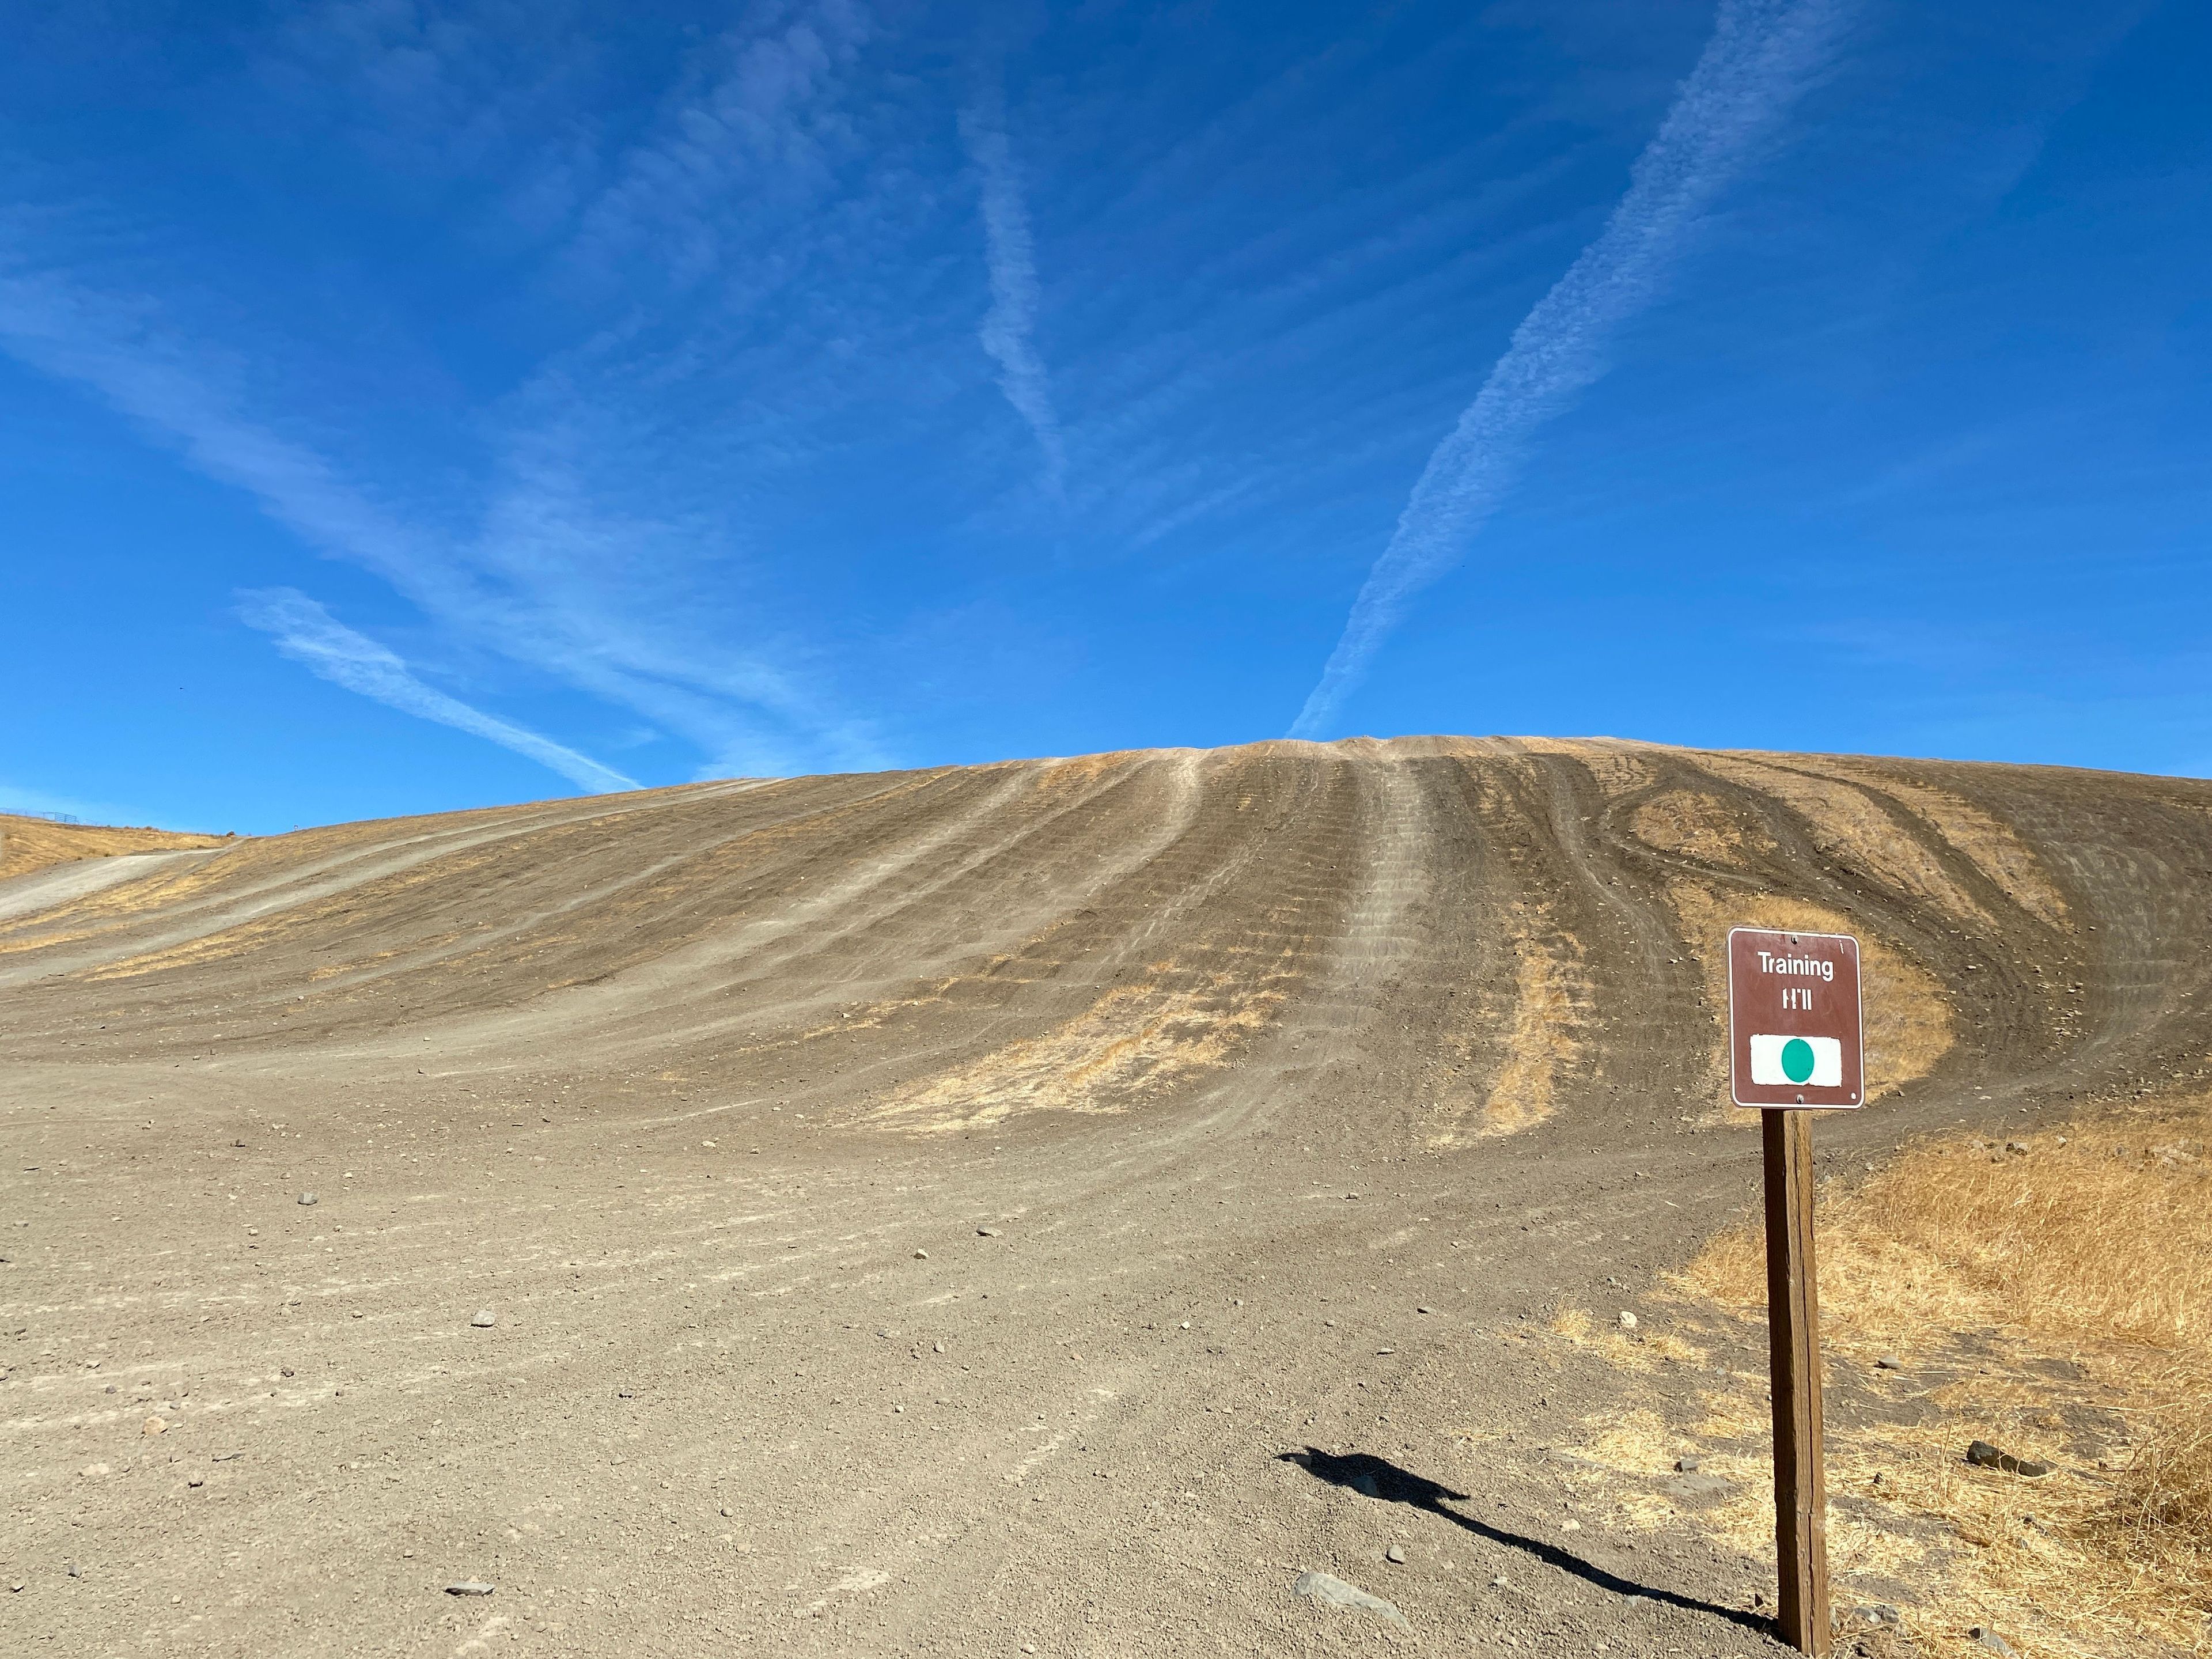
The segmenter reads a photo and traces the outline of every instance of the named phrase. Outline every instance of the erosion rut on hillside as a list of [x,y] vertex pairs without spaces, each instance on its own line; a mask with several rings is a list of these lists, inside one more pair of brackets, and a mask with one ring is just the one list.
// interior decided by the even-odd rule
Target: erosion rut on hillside
[[[522,1639],[545,1651],[696,1652],[714,1638],[823,1652],[1353,1650],[1365,1628],[1288,1595],[1295,1569],[1340,1571],[1473,1650],[1547,1635],[1573,1651],[1649,1625],[1650,1650],[1765,1651],[1745,1596],[1759,1570],[1684,1533],[1641,1549],[1565,1523],[1539,1447],[1609,1399],[1498,1341],[1563,1298],[1626,1303],[1752,1196],[1749,1144],[1722,1104],[1721,936],[1732,922],[1856,932],[1866,945],[1871,1107],[1822,1124],[1824,1145],[1870,1152],[1934,1123],[2008,1121],[2204,1079],[2212,787],[2043,769],[1679,750],[1626,743],[1435,738],[1159,752],[684,788],[319,830],[46,870],[0,884],[0,1093],[12,1249],[0,1271],[11,1507],[0,1630],[125,1650],[439,1652]],[[1458,1509],[1328,1476],[1356,1456],[1468,1495]],[[488,1611],[438,1594],[471,1575],[501,1585]],[[1393,1537],[1415,1540],[1407,1571],[1377,1565]]]

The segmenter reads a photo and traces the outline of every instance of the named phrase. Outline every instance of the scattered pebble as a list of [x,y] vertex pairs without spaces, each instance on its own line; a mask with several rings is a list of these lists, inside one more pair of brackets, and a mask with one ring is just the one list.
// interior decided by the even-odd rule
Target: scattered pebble
[[1407,1556],[1405,1548],[1401,1545],[1394,1543],[1388,1547],[1384,1553],[1385,1559],[1395,1565],[1403,1565],[1407,1561]]
[[165,1432],[168,1425],[165,1419],[157,1416],[146,1418],[141,1432],[147,1437],[157,1436]]
[[1977,1626],[1970,1628],[1969,1637],[1984,1648],[2001,1655],[2010,1655],[2015,1651],[1997,1632],[1987,1626]]
[[1626,1331],[1632,1331],[1638,1328],[1638,1322],[1636,1315],[1630,1311],[1623,1310],[1619,1314],[1618,1322],[1620,1328]]
[[913,1251],[913,1259],[919,1260],[929,1260],[927,1250],[921,1249],[917,1249]]
[[459,1596],[487,1596],[494,1593],[495,1587],[489,1583],[472,1579],[451,1583],[445,1586],[445,1594]]
[[296,1202],[301,1206],[310,1206],[316,1205],[319,1201],[318,1194],[312,1191],[300,1193]]
[[1417,1313],[1422,1315],[1431,1315],[1434,1310],[1430,1307],[1425,1305],[1417,1306]]
[[477,1312],[471,1321],[471,1327],[477,1328],[491,1328],[496,1324],[495,1315],[490,1310],[484,1310]]
[[1901,1371],[1904,1368],[1903,1362],[1893,1355],[1883,1355],[1875,1361],[1878,1369],[1894,1371]]
[[1700,1458],[1695,1455],[1684,1455],[1675,1460],[1674,1468],[1679,1473],[1697,1473],[1701,1466]]
[[1000,1230],[988,1227],[979,1227],[976,1231],[979,1237],[995,1237],[1000,1236]]

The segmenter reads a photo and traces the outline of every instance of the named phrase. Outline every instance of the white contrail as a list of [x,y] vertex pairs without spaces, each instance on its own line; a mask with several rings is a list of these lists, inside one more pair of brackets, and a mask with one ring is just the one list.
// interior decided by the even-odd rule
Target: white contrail
[[1529,438],[1605,372],[1604,348],[1612,331],[1648,299],[1701,212],[1733,175],[1753,143],[1781,115],[1833,35],[1842,9],[1831,0],[1722,0],[1713,35],[1658,131],[1632,167],[1631,185],[1599,235],[1525,318],[1454,431],[1437,447],[1355,602],[1339,641],[1289,734],[1313,738],[1324,729],[1413,595],[1453,564],[1510,486]]
[[641,787],[635,781],[539,734],[479,710],[419,681],[397,653],[336,621],[320,604],[293,588],[241,591],[241,617],[250,625],[273,636],[278,651],[337,684],[406,713],[484,738],[541,763],[591,793],[602,793]]
[[958,128],[980,177],[981,212],[992,305],[978,332],[982,349],[1000,367],[999,383],[1008,402],[1030,427],[1044,455],[1046,488],[1056,498],[1063,493],[1066,472],[1065,448],[1045,370],[1032,342],[1037,307],[1037,282],[1030,226],[1003,125],[982,108],[963,111]]

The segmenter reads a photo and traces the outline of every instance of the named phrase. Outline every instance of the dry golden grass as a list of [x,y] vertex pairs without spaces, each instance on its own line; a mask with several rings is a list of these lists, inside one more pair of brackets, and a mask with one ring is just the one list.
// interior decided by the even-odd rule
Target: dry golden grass
[[1808,769],[1847,777],[1871,786],[1918,815],[1957,850],[1981,868],[2014,902],[2053,927],[2063,925],[2069,908],[2039,857],[2014,829],[1959,795],[1902,777],[1893,769],[1852,758],[1825,757],[1808,765]]
[[1756,816],[1741,804],[1708,793],[1674,789],[1662,793],[1636,806],[1630,825],[1639,840],[1660,850],[1688,855],[1710,864],[1740,869],[1747,867],[1747,854],[1770,855],[1777,849]]
[[223,837],[142,828],[67,824],[9,814],[0,814],[0,880],[11,878],[57,865],[89,858],[107,857],[142,852],[181,850],[223,845]]
[[[1516,953],[1515,1001],[1504,1059],[1484,1103],[1478,1134],[1496,1136],[1513,1133],[1548,1118],[1555,1109],[1560,1077],[1585,1066],[1586,1039],[1595,999],[1579,942],[1553,927],[1547,913],[1518,907],[1513,948]],[[1455,1119],[1431,1135],[1431,1145],[1455,1145],[1465,1139]]]
[[1975,897],[1958,884],[1941,861],[1882,802],[1856,786],[1834,778],[1812,775],[1796,765],[1749,755],[1704,751],[1697,756],[1698,765],[1723,779],[1784,801],[1799,816],[1818,848],[1900,896],[1933,905],[1977,928],[1994,928],[1995,921]]
[[[1929,1597],[1907,1620],[1925,1636],[1954,1636],[1968,1623],[1994,1624],[2024,1654],[2102,1655],[2212,1651],[2212,1167],[2204,1155],[2212,1104],[2202,1102],[2077,1123],[2014,1145],[1952,1136],[1919,1144],[1868,1177],[1823,1190],[1820,1213],[1820,1299],[1832,1387],[1846,1382],[1904,1410],[1830,1413],[1831,1492],[1867,1499],[1881,1512],[1948,1523],[1948,1537],[1921,1551],[1892,1551],[1882,1569]],[[1718,1237],[1679,1280],[1687,1297],[1752,1321],[1764,1316],[1762,1237],[1748,1226]],[[1975,1437],[2057,1467],[2039,1480],[1966,1465],[1962,1449]],[[1709,1402],[1740,1432],[1760,1414],[1732,1396]],[[1761,1519],[1754,1501],[1732,1523],[1741,1531]]]
[[1286,954],[1285,959],[1245,976],[1226,972],[1197,976],[1169,961],[1150,964],[1158,979],[1109,991],[1084,1014],[1040,1037],[1016,1042],[946,1075],[904,1091],[875,1110],[875,1118],[907,1128],[944,1133],[995,1123],[1017,1112],[1036,1109],[1099,1114],[1127,1110],[1140,1097],[1229,1063],[1237,1048],[1273,1020],[1294,977]]

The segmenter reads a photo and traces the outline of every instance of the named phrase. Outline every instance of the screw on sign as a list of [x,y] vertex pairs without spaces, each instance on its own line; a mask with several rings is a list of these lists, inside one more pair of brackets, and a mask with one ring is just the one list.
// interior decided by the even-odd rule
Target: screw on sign
[[1864,1103],[1864,1075],[1859,946],[1852,937],[1739,927],[1729,933],[1730,1085],[1735,1104],[1761,1108],[1775,1449],[1779,1634],[1801,1652],[1826,1655],[1830,1638],[1825,1532],[1826,1507],[1814,1245],[1813,1165],[1808,1109],[1856,1109]]

